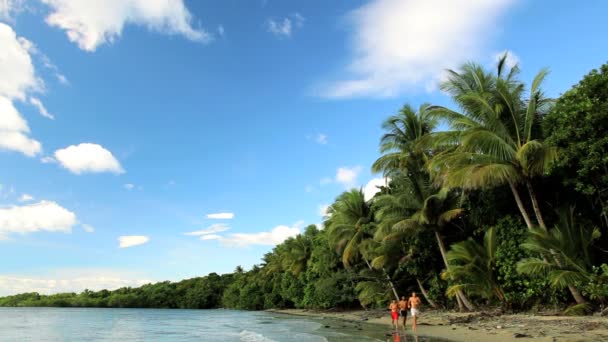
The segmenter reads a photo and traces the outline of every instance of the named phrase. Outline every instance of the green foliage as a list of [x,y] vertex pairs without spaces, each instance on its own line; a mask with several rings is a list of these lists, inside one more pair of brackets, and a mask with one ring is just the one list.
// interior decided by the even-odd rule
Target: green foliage
[[554,173],[560,174],[564,184],[568,186],[572,186],[578,191],[589,196],[597,209],[596,213],[603,216],[603,224],[608,227],[608,191],[608,171],[608,106],[608,64],[604,64],[597,70],[593,70],[571,89],[563,94],[556,102],[555,106],[545,118],[543,124],[544,133],[548,142],[560,148],[560,157]]
[[495,270],[496,268],[496,261],[497,239],[495,229],[492,227],[485,232],[483,243],[479,243],[471,238],[467,240],[452,245],[447,257],[450,267],[444,274],[446,278],[450,278],[456,283],[449,287],[447,292],[450,297],[457,295],[457,290],[464,290],[469,293],[481,296],[486,299],[491,299],[495,298],[504,303],[506,300],[504,293],[498,281]]
[[[383,123],[384,134],[380,140],[380,155],[371,169],[390,178],[373,199],[366,200],[362,190],[344,191],[331,205],[322,230],[311,224],[299,235],[289,238],[264,255],[260,264],[247,271],[238,266],[232,274],[216,274],[175,282],[162,282],[131,288],[48,295],[28,293],[0,298],[0,306],[31,306],[181,308],[202,309],[222,307],[249,310],[276,308],[305,308],[318,309],[367,307],[384,307],[394,295],[417,291],[426,299],[445,307],[456,305],[445,293],[457,296],[464,307],[500,302],[504,307],[519,310],[548,305],[565,307],[571,300],[566,288],[578,303],[565,311],[571,314],[587,313],[608,304],[608,254],[605,249],[608,235],[593,227],[608,227],[608,64],[590,73],[579,84],[559,98],[552,109],[553,101],[544,96],[541,86],[547,72],[542,69],[527,87],[518,77],[518,67],[507,68],[504,56],[499,62],[495,71],[488,71],[478,64],[470,63],[450,73],[442,87],[457,105],[459,112],[443,107],[424,104],[416,108],[407,104]],[[541,208],[559,207],[564,198],[572,203],[589,200],[590,206],[542,218]],[[440,118],[449,124],[449,131],[434,131]],[[527,212],[531,206],[540,228],[535,226]],[[525,186],[529,196],[519,196]],[[477,303],[467,300],[466,290]],[[541,190],[537,198],[533,185]],[[554,164],[551,175],[545,172]],[[517,218],[520,213],[526,225]]]
[[521,247],[527,237],[527,229],[520,219],[512,216],[506,216],[498,221],[494,227],[497,236],[496,265],[497,278],[504,292],[508,307],[517,310],[528,308],[541,303],[550,304],[554,304],[565,299],[563,291],[555,290],[551,289],[546,279],[536,277],[532,278],[526,275],[518,273],[516,267],[518,261],[531,256],[530,252]]

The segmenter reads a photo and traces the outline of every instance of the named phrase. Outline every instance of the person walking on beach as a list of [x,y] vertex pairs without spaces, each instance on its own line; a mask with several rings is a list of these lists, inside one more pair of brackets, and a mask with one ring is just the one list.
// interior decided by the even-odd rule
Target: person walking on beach
[[419,297],[417,297],[416,293],[414,292],[413,291],[411,296],[408,300],[408,306],[410,309],[411,316],[412,318],[412,328],[415,333],[417,330],[417,317],[419,314],[419,308],[421,304],[421,301]]
[[391,319],[392,319],[391,323],[391,327],[394,326],[396,330],[397,328],[398,330],[398,305],[396,301],[397,300],[392,300],[391,304],[390,304],[389,308],[391,312]]
[[400,301],[398,303],[401,317],[403,318],[403,326],[405,330],[406,328],[407,313],[408,303],[406,299],[405,296],[402,296]]

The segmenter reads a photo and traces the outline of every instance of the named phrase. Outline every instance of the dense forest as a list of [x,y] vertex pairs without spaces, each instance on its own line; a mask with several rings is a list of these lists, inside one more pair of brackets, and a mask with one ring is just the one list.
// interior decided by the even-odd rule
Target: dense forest
[[608,293],[608,64],[590,72],[580,82],[557,99],[548,98],[543,91],[543,82],[549,71],[541,70],[528,84],[520,78],[518,66],[508,67],[505,54],[491,71],[472,62],[450,71],[440,88],[453,99],[453,109],[432,104],[406,105],[384,122],[378,158],[371,167],[372,171],[385,177],[386,183],[372,199],[365,199],[362,189],[354,189],[340,194],[329,208],[322,227],[309,225],[302,234],[286,240],[264,256],[262,263],[247,271],[239,267],[232,274],[220,275],[215,274],[174,283],[166,282],[108,291],[57,294],[48,296],[32,293],[0,298],[0,306],[69,306],[92,307],[231,308],[254,310],[270,308],[362,308],[385,307],[387,301],[412,291],[420,293],[427,305],[436,308],[468,310],[489,306],[515,311],[549,308],[569,314],[582,314],[600,311],[607,313]]

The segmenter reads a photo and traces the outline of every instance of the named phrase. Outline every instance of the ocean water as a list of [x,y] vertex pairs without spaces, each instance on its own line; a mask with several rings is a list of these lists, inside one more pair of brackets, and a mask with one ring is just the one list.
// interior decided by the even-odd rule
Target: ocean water
[[[385,336],[385,331],[376,327],[355,325],[280,315],[264,312],[257,312],[222,310],[180,310],[132,309],[69,308],[0,308],[0,341],[119,341],[123,342],[140,341],[234,341],[251,342],[294,341],[310,342],[333,341],[398,341],[400,340]],[[403,337],[401,341],[432,341],[424,338],[416,339]]]

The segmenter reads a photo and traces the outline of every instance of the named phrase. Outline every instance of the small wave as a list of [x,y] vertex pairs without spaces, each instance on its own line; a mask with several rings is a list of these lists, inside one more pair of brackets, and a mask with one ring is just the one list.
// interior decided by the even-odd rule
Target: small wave
[[246,330],[244,330],[239,334],[240,338],[240,341],[247,342],[275,342],[277,341],[268,338],[258,333]]

